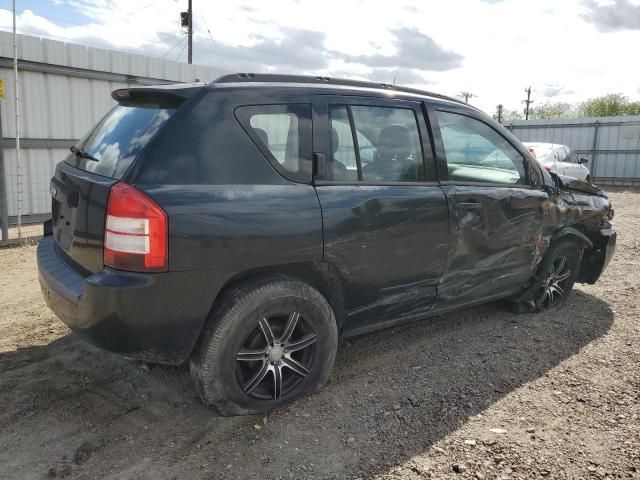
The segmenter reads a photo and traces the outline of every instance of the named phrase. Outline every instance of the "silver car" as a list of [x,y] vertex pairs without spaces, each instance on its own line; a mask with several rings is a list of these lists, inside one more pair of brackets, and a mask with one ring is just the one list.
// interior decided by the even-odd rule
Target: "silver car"
[[545,168],[546,170],[557,174],[571,177],[590,182],[591,177],[589,168],[585,165],[588,161],[587,159],[578,157],[576,153],[567,146],[558,144],[533,142],[522,142],[526,147]]

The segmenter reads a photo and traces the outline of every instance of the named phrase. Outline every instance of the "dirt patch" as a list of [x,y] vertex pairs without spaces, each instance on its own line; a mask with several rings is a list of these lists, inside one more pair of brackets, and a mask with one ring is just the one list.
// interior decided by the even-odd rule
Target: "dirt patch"
[[605,275],[596,286],[579,286],[566,307],[556,315],[514,315],[489,305],[358,338],[340,352],[329,385],[318,394],[269,415],[221,419],[200,404],[191,385],[187,369],[140,365],[92,348],[67,331],[41,301],[33,246],[0,250],[0,478],[140,479],[225,478],[290,479],[353,478],[640,478],[640,334],[638,302],[640,287],[640,193],[619,191],[612,194],[619,234],[617,255]]

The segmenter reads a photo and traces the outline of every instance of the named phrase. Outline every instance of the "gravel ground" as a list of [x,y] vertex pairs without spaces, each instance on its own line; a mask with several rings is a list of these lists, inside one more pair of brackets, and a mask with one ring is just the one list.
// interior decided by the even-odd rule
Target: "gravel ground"
[[359,338],[340,351],[330,383],[319,393],[269,415],[229,418],[218,417],[198,403],[186,368],[151,367],[128,361],[86,345],[68,331],[43,304],[36,277],[34,246],[0,249],[0,478],[140,479],[227,478],[294,479],[341,478],[345,479],[502,478],[640,478],[640,335],[638,298],[640,274],[640,193],[618,191],[612,194],[619,234],[618,251],[606,274],[596,286],[578,286],[563,311],[552,315],[513,315],[491,304]]

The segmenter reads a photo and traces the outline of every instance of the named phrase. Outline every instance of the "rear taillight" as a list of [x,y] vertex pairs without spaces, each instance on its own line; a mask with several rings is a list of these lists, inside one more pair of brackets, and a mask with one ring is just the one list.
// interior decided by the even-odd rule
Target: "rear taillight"
[[104,240],[104,264],[115,269],[144,272],[153,271],[167,271],[168,259],[168,224],[166,212],[159,207],[153,200],[134,187],[124,183],[116,183],[110,190],[107,207]]

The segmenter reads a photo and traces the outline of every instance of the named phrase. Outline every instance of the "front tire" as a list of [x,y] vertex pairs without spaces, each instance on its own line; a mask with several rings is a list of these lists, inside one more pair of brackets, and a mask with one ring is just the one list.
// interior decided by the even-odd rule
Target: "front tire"
[[327,381],[334,363],[338,342],[337,326],[333,312],[327,300],[316,289],[299,281],[282,278],[270,278],[229,290],[222,296],[209,319],[202,339],[190,362],[192,376],[203,403],[214,407],[221,415],[240,415],[266,412],[319,390]]
[[568,240],[551,246],[539,266],[535,288],[533,290],[533,298],[536,312],[559,310],[563,306],[573,287],[578,276],[582,253],[582,247],[574,241]]
[[572,290],[578,275],[582,257],[582,246],[573,240],[564,240],[550,246],[537,268],[537,272],[532,285],[522,294],[515,298],[508,301],[507,305],[516,313],[555,311],[562,307]]

